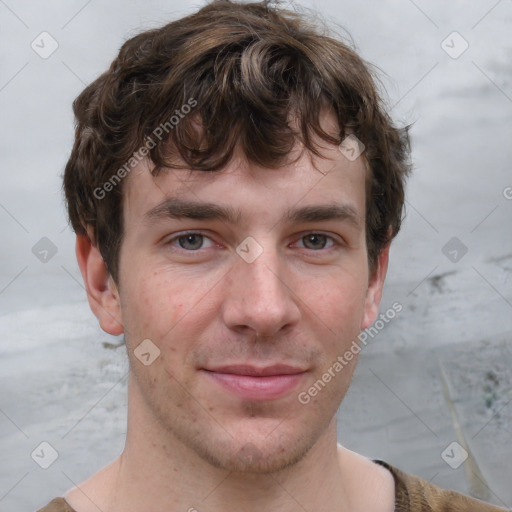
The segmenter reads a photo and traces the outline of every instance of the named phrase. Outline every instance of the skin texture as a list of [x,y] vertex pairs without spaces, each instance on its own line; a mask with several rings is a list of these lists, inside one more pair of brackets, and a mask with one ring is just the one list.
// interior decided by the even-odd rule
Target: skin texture
[[[279,169],[261,169],[237,153],[228,166],[217,173],[166,169],[154,178],[148,162],[141,163],[124,182],[124,210],[125,232],[120,253],[119,282],[117,287],[109,276],[99,252],[85,235],[77,238],[77,257],[87,289],[90,305],[105,332],[124,335],[130,364],[127,446],[119,459],[68,494],[67,501],[79,512],[101,509],[105,511],[224,510],[228,502],[233,509],[286,511],[393,510],[394,486],[388,471],[336,444],[336,411],[347,390],[358,359],[354,357],[307,405],[300,402],[297,395],[311,387],[376,317],[386,271],[389,246],[381,253],[376,274],[369,276],[365,236],[365,191],[366,167],[363,157],[351,162],[335,147],[325,147],[322,160],[304,152],[298,161]],[[303,370],[292,390],[273,400],[244,400],[219,384],[207,370],[234,363],[264,367],[281,362]],[[229,207],[240,213],[236,221],[157,218],[145,215],[168,197]],[[345,205],[353,214],[352,218],[294,222],[286,221],[287,210],[328,204]],[[143,365],[133,352],[147,338],[161,353],[149,366]],[[235,250],[250,235],[264,251],[249,264]],[[190,231],[205,236],[188,239],[182,235]]]

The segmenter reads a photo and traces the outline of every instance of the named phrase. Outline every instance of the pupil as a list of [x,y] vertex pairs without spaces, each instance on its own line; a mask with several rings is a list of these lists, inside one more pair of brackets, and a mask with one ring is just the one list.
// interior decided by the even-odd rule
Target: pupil
[[307,243],[306,245],[309,244],[313,246],[313,248],[321,248],[325,246],[325,235],[314,234],[306,237]]
[[193,234],[189,234],[191,235],[186,235],[180,238],[180,246],[185,249],[197,249],[201,247],[202,243],[202,237],[201,235]]

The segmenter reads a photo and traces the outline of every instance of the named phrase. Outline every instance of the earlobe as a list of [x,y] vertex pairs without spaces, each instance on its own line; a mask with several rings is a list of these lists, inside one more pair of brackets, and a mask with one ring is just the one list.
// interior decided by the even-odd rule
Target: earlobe
[[388,243],[382,250],[378,256],[377,267],[371,277],[366,296],[364,311],[361,323],[361,330],[368,328],[375,320],[378,314],[380,302],[381,302],[383,287],[388,267],[390,243]]
[[117,288],[108,271],[107,267],[99,250],[94,243],[91,231],[87,234],[81,235],[77,235],[76,244],[76,255],[77,259],[87,292],[88,301],[91,309],[99,321],[101,328],[106,332],[113,335],[119,335],[123,333],[123,328],[119,295]]

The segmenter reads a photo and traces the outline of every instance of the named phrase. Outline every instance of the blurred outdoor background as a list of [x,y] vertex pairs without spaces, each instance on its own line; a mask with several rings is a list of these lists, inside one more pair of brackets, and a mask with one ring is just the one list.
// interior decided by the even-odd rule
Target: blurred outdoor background
[[[351,35],[360,55],[380,68],[389,111],[398,124],[412,124],[414,173],[408,185],[407,217],[392,250],[382,313],[398,301],[404,309],[364,346],[353,384],[339,411],[339,442],[373,459],[379,458],[435,483],[512,508],[512,59],[512,0],[386,0],[382,1],[304,0],[299,5],[313,9]],[[73,142],[72,101],[84,87],[105,70],[126,38],[195,10],[202,2],[147,0],[90,0],[46,1],[0,0],[0,362],[0,511],[35,510],[111,461],[122,450],[125,430],[127,361],[120,340],[102,333],[89,309],[74,254],[74,235],[68,227],[61,192],[61,175]]]

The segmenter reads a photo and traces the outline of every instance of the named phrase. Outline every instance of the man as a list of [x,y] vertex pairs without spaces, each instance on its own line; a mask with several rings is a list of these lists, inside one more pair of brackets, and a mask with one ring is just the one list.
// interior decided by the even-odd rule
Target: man
[[359,352],[358,335],[376,319],[388,262],[389,244],[400,228],[409,148],[406,130],[398,130],[384,112],[368,67],[348,46],[328,36],[299,15],[262,4],[241,4],[222,1],[209,4],[197,13],[127,41],[108,70],[82,92],[74,104],[77,126],[74,147],[65,171],[64,183],[70,219],[77,236],[76,252],[91,307],[104,331],[114,335],[124,334],[130,365],[127,439],[122,455],[99,473],[42,509],[47,512],[135,512],[247,510],[296,511],[497,511],[501,509],[430,484],[379,461],[371,461],[337,444],[335,416],[350,383]]

